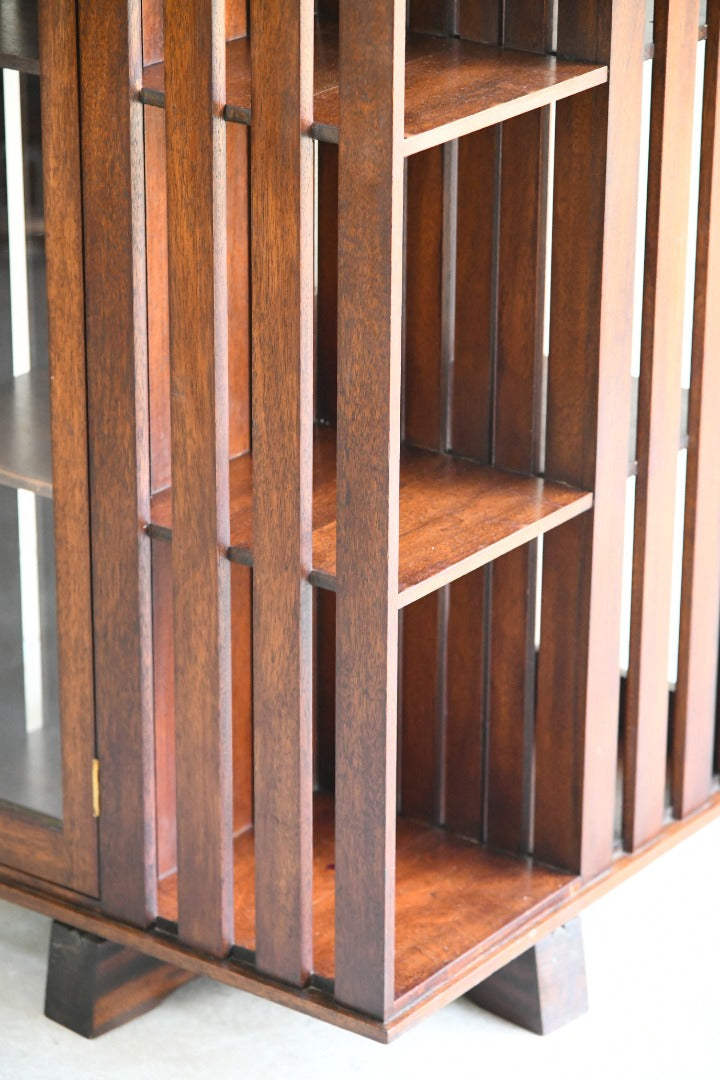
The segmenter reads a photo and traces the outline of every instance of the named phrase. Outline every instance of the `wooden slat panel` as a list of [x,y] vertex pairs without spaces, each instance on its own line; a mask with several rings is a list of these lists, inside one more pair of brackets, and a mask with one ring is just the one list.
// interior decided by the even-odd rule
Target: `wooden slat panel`
[[223,955],[232,943],[232,817],[230,699],[230,568],[224,554],[229,544],[225,132],[221,111],[225,96],[223,3],[209,5],[202,0],[166,0],[167,111],[166,116],[168,201],[173,507],[174,664],[178,818],[179,930],[181,939],[213,955]]
[[312,121],[313,5],[305,0],[289,12],[283,3],[258,0],[251,6],[253,82],[252,201],[254,547],[253,615],[257,964],[261,970],[300,986],[306,981],[312,966],[312,786],[311,643],[312,591],[308,581],[312,555],[313,207],[313,146],[308,132]]
[[546,475],[594,487],[595,511],[545,537],[541,640],[536,717],[536,780],[534,852],[537,858],[591,875],[607,868],[612,857],[617,743],[619,630],[627,453],[625,437],[630,421],[630,368],[637,183],[641,109],[644,12],[643,0],[599,0],[580,7],[566,2],[559,11],[558,48],[602,60],[612,57],[611,84],[557,106],[550,350],[546,458]]
[[339,1001],[380,1018],[388,1013],[394,997],[394,891],[396,754],[398,513],[400,419],[402,220],[403,175],[402,158],[405,5],[403,0],[370,0],[361,7],[348,0],[341,0],[340,98],[344,124],[339,153],[338,473],[337,542],[336,929],[336,996]]
[[152,548],[154,732],[155,736],[155,767],[157,830],[157,870],[159,880],[177,869],[177,823],[173,648],[173,585],[171,547],[161,541],[152,541]]
[[247,567],[232,565],[230,574],[231,598],[232,699],[233,819],[233,829],[235,836],[251,825],[253,820],[253,718],[252,695],[252,573]]
[[714,750],[718,655],[715,645],[720,617],[720,485],[716,476],[720,454],[720,365],[716,360],[720,350],[720,221],[720,2],[710,5],[705,67],[703,121],[690,409],[678,679],[675,700],[672,786],[673,810],[680,818],[700,806],[709,797]]
[[148,345],[151,491],[155,493],[168,485],[171,479],[170,462],[170,392],[167,197],[167,183],[165,137],[165,113],[151,107],[145,107],[144,111],[147,287],[150,301],[148,305]]
[[432,594],[403,610],[400,626],[401,635],[400,706],[401,710],[400,741],[400,811],[405,816],[435,824],[440,822],[440,770],[442,766],[441,729],[444,711],[442,665],[438,652],[444,648],[445,628],[441,619],[438,594]]
[[481,569],[450,585],[447,618],[447,647],[445,681],[445,704],[446,710],[444,760],[445,771],[443,801],[444,823],[448,829],[463,836],[481,839],[483,831],[485,788],[484,775],[486,696],[487,671],[486,667],[487,613],[486,595],[490,574]]
[[[157,62],[163,59],[164,49],[163,0],[142,0],[143,31],[143,61],[145,65]],[[247,34],[247,0],[225,0],[225,36],[228,40]]]
[[680,426],[682,342],[684,321],[686,260],[692,147],[692,124],[697,46],[698,0],[656,0],[653,76],[640,383],[639,392],[631,628],[626,711],[623,834],[626,848],[633,851],[661,829],[665,811],[668,705],[668,664],[676,492],[677,434]]
[[495,45],[499,41],[501,32],[502,4],[501,0],[459,0],[458,7],[458,31],[461,38]]
[[[107,913],[142,926],[155,912],[155,858],[154,751],[152,718],[150,541],[138,525],[149,520],[149,482],[146,316],[142,105],[129,94],[128,87],[141,85],[140,2],[100,1],[79,6],[79,26],[82,117],[83,193],[90,460],[97,745],[100,759],[108,764],[103,773],[100,836],[103,905]],[[113,117],[113,138],[107,136],[107,117]]]
[[[504,124],[500,136],[500,166],[494,460],[501,467],[532,474],[539,467],[540,407],[541,398],[549,122],[547,109],[520,116]],[[535,675],[535,611],[537,576],[537,545],[533,543],[498,560],[492,567],[491,624],[491,662],[489,691],[488,780],[486,839],[491,845],[514,851],[529,851],[530,831]],[[546,0],[514,0],[505,4],[504,44],[542,53],[549,27]]]
[[232,458],[249,450],[251,442],[250,313],[249,158],[249,133],[246,127],[229,124],[226,129],[227,178],[227,262],[228,284],[228,372],[229,394],[229,453]]

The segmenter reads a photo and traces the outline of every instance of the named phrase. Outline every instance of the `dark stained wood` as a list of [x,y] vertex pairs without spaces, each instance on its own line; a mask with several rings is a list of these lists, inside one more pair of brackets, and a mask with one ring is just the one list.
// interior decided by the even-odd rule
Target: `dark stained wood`
[[337,410],[337,275],[338,253],[338,149],[333,144],[319,144],[317,151],[317,184],[318,194],[317,217],[317,271],[316,336],[315,419],[335,423]]
[[[400,482],[400,542],[399,581],[401,607],[584,512],[592,505],[592,496],[567,485],[482,466],[463,459],[404,446],[401,455]],[[313,581],[322,587],[334,588],[336,571],[335,456],[335,432],[329,428],[316,426],[314,446]],[[231,558],[251,564],[254,543],[251,510],[253,495],[253,463],[249,454],[234,459],[230,466],[230,516]],[[173,526],[170,489],[152,498],[152,533],[168,537]]]
[[38,32],[38,15],[39,5],[38,0],[3,0],[0,10],[0,67],[38,75],[40,71]]
[[[104,0],[80,6],[79,19],[84,253],[93,579],[95,714],[98,758],[107,765],[101,779],[102,814],[100,828],[101,887],[107,913],[142,926],[154,916],[156,871],[154,777],[154,736],[152,723],[150,542],[141,525],[149,520],[149,474],[142,105],[129,97],[128,86],[141,83],[140,4],[135,0],[125,4]],[[106,137],[108,115],[113,117],[113,138]]]
[[253,819],[253,719],[252,696],[252,576],[249,569],[241,566],[233,566],[230,573],[231,585],[232,706],[232,735],[233,831],[235,836],[251,824]]
[[314,649],[314,729],[315,751],[315,784],[321,791],[334,792],[335,785],[335,594],[317,588],[314,592],[314,605],[313,641]]
[[[88,488],[87,409],[85,359],[79,115],[77,97],[77,27],[73,3],[51,6],[43,0],[37,10],[40,27],[42,138],[42,185],[44,189],[50,381],[48,412],[48,371],[23,376],[6,389],[1,425],[11,473],[27,469],[35,475],[27,486],[37,491],[37,481],[46,494],[51,446],[55,479],[54,502],[38,505],[40,520],[53,516],[55,547],[54,557],[58,639],[59,703],[64,738],[62,748],[63,823],[4,804],[0,810],[0,861],[93,896],[98,893],[97,826],[92,816],[91,766],[95,745]],[[32,419],[45,424],[35,454],[30,443],[38,434]],[[5,481],[21,481],[25,487],[25,477],[5,475]],[[34,404],[27,392],[38,392]],[[62,25],[54,27],[58,14]]]
[[408,27],[417,32],[443,35],[453,32],[453,3],[446,0],[408,0]]
[[[143,61],[146,66],[163,60],[164,51],[163,0],[143,0]],[[247,33],[247,8],[248,0],[225,0],[225,36],[228,41],[243,36]]]
[[290,13],[283,4],[257,1],[251,6],[254,119],[252,139],[253,426],[254,493],[253,594],[254,718],[257,939],[256,956],[259,969],[292,984],[303,986],[312,968],[312,773],[311,648],[312,590],[307,579],[312,559],[313,308],[313,146],[309,132],[312,119],[312,4],[306,0]]
[[[560,903],[541,904],[518,923],[510,936],[499,932],[490,937],[482,948],[470,950],[446,971],[447,979],[441,977],[422,989],[414,1003],[404,1007],[398,1002],[393,1015],[384,1024],[341,1007],[316,985],[304,990],[289,988],[259,974],[254,967],[244,965],[238,956],[220,961],[188,950],[166,932],[148,933],[99,913],[90,903],[79,904],[77,896],[49,887],[40,893],[36,881],[16,872],[0,869],[0,897],[25,907],[160,959],[235,987],[382,1042],[391,1041],[422,1019],[466,992],[548,934],[563,925],[596,900],[709,823],[720,818],[720,794],[716,793],[705,808],[681,821],[668,824],[659,837],[640,852],[618,856],[609,872],[587,882],[571,882]],[[518,895],[517,880],[512,872],[506,876],[510,890]],[[527,866],[522,860],[502,858],[506,867]]]
[[604,870],[612,860],[616,777],[620,610],[627,462],[625,434],[630,422],[630,368],[638,158],[641,112],[644,11],[638,0],[598,1],[585,5],[560,7],[557,49],[604,61],[612,54],[614,75],[609,86],[558,104],[556,116],[556,156],[546,458],[546,475],[593,488],[595,496],[594,512],[547,535],[544,544],[542,618],[536,713],[536,783],[534,833],[534,856],[552,864],[570,867],[589,877]]
[[[520,924],[543,908],[567,896],[572,877],[531,864],[529,860],[493,854],[474,843],[450,836],[442,830],[400,818],[397,827],[397,908],[395,924],[397,962],[396,997],[406,1004],[421,997],[443,972],[469,951],[492,941],[504,925]],[[333,800],[327,795],[314,796],[314,834],[313,913],[314,973],[330,980],[335,974],[335,870],[337,847],[334,838]],[[258,850],[252,829],[235,840],[235,940],[249,951],[255,947],[255,903],[250,883]],[[165,918],[173,919],[177,909],[175,876],[160,883],[160,908]],[[448,864],[453,866],[452,874],[447,873]]]
[[689,443],[686,490],[679,659],[673,726],[672,798],[675,816],[683,816],[704,803],[710,793],[717,703],[718,653],[713,646],[720,620],[720,486],[717,482],[717,463],[720,458],[720,427],[716,421],[720,410],[720,366],[710,360],[720,345],[720,314],[716,300],[720,286],[720,5],[715,3],[709,7],[708,41],[706,47],[698,238],[696,268]]
[[571,1022],[588,1011],[588,1000],[583,947],[580,919],[575,919],[546,938],[476,987],[468,996],[482,1008],[537,1034],[546,1035]]
[[406,210],[404,385],[403,390],[404,416],[404,437],[410,444],[444,450],[445,402],[443,379],[443,249],[444,163],[442,146],[423,153],[407,161]]
[[458,0],[458,31],[461,38],[493,45],[497,44],[501,35],[502,5],[501,0]]
[[51,929],[45,1002],[45,1016],[85,1038],[95,1038],[145,1013],[163,1001],[172,991],[193,978],[192,973],[55,921]]
[[157,872],[160,879],[177,869],[177,818],[176,779],[173,627],[173,586],[171,549],[161,541],[153,540],[152,545],[153,634],[153,666],[157,840]]
[[660,830],[665,812],[667,716],[671,592],[676,491],[677,440],[681,411],[681,369],[685,298],[685,281],[692,145],[691,115],[694,101],[698,14],[698,0],[656,0],[647,220],[637,450],[637,479],[633,552],[633,582],[625,741],[623,832],[625,846],[632,851]]
[[214,955],[224,955],[232,943],[232,790],[230,617],[230,568],[224,554],[229,542],[227,280],[225,158],[225,127],[218,108],[225,95],[223,7],[165,0],[165,38],[167,82],[166,144],[167,148],[172,450],[174,659],[179,891],[179,930],[182,940]]
[[[517,50],[503,50],[467,41],[425,34],[409,34],[407,46],[405,124],[405,154],[412,154],[588,89],[607,81],[607,67],[535,55]],[[339,106],[337,23],[318,23],[316,31],[313,134],[317,139],[338,142]],[[227,45],[227,119],[243,123],[250,123],[250,39],[240,39]],[[144,99],[148,104],[163,105],[164,65],[156,64],[145,69],[143,77]]]
[[[541,458],[543,338],[547,228],[549,133],[549,110],[540,110],[512,119],[501,126],[499,154],[496,365],[495,381],[494,464],[530,474],[538,470]],[[535,674],[535,629],[538,545],[532,543],[496,561],[492,568],[491,607],[491,659],[488,708],[488,778],[486,840],[492,846],[514,851],[530,851]],[[550,26],[545,0],[514,0],[504,5],[504,44],[542,52]]]
[[445,640],[440,593],[430,595],[409,606],[402,612],[400,628],[401,640],[399,702],[400,718],[399,753],[400,761],[399,802],[400,812],[405,816],[438,825],[441,819],[442,730],[445,708],[441,651]]
[[46,369],[36,369],[0,384],[0,485],[25,488],[45,497],[52,497],[52,463],[50,437],[49,375]]
[[444,823],[451,832],[478,840],[482,838],[485,806],[485,777],[487,666],[487,598],[489,586],[489,576],[486,569],[480,569],[453,583],[448,589],[447,634],[444,695],[446,712],[444,736],[444,784],[442,806]]
[[338,389],[336,773],[336,996],[338,1001],[378,1018],[385,1018],[394,999],[395,847],[397,668],[397,606],[402,284],[403,104],[399,83],[404,57],[404,4],[388,0],[372,0],[361,7],[341,0],[340,101],[345,127],[339,147]]
[[493,362],[493,330],[494,293],[492,281],[494,258],[497,128],[492,128],[463,137],[458,143],[458,173],[456,223],[457,237],[453,372],[451,406],[450,441],[454,452],[486,464],[491,462]]

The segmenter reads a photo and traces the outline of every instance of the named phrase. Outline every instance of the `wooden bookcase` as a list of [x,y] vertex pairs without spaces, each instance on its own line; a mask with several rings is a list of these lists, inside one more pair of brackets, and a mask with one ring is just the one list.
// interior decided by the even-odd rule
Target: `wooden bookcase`
[[[0,60],[41,76],[50,381],[30,372],[0,385],[0,484],[54,496],[63,777],[62,821],[0,801],[0,894],[54,916],[47,1013],[89,1035],[142,1011],[194,972],[210,975],[384,1041],[462,992],[544,1031],[563,1018],[506,1006],[557,946],[563,975],[580,989],[567,1015],[583,1005],[582,949],[576,928],[549,939],[596,896],[717,812],[717,679],[720,614],[720,488],[713,417],[720,390],[709,356],[720,337],[709,295],[720,279],[716,152],[720,3],[633,0],[371,1],[366,3],[164,0],[39,2],[39,33],[19,0],[0,0]],[[685,250],[690,200],[692,106],[698,38],[706,39],[692,365],[679,667],[669,745],[667,657],[681,382]],[[620,650],[644,64],[654,56],[637,439],[630,666],[621,685]],[[68,990],[98,973],[90,1011],[68,1008]],[[110,968],[120,963],[125,991],[100,1009]]]

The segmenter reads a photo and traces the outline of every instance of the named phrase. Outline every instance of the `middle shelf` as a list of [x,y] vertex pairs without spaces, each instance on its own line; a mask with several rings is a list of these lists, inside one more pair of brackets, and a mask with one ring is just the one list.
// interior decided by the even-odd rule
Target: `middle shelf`
[[[467,460],[404,445],[401,454],[400,479],[400,517],[399,600],[400,608],[587,511],[592,506],[593,494],[561,484],[477,464]],[[320,588],[336,590],[336,440],[334,428],[316,425],[314,443],[313,546],[312,582]],[[252,455],[246,453],[230,462],[230,560],[247,565],[253,565]],[[152,498],[149,532],[153,537],[170,539],[172,527],[172,490],[168,487]]]
[[[406,41],[405,86],[405,155],[410,155],[581,92],[608,81],[607,67],[445,37],[409,32]],[[338,25],[330,20],[315,20],[313,136],[321,141],[338,143],[340,120]],[[227,43],[227,100],[225,119],[245,124],[251,123],[251,60],[250,37],[237,38]],[[147,105],[164,106],[165,66],[161,61],[144,68],[141,98]]]

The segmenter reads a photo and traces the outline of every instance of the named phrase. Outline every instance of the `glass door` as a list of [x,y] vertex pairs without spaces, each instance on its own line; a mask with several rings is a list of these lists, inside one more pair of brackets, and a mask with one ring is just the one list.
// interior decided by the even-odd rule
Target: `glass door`
[[99,812],[94,749],[82,255],[75,0],[0,0],[0,461],[0,864],[91,894],[97,893],[96,816]]

